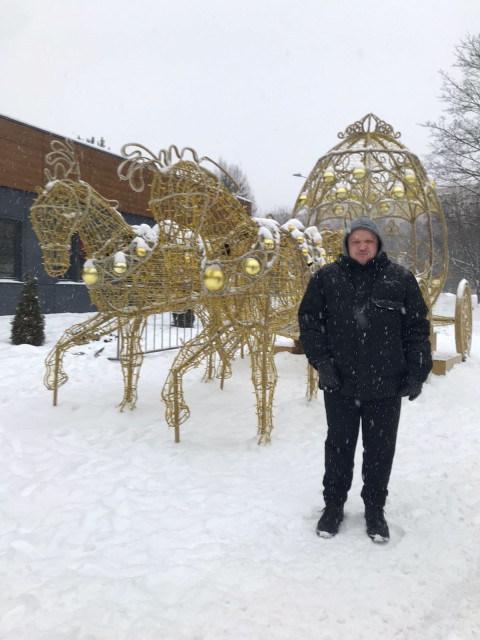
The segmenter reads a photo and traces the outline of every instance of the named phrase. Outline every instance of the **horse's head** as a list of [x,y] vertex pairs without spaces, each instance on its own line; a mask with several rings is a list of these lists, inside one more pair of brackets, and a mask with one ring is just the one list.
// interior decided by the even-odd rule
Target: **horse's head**
[[68,180],[57,180],[50,183],[41,191],[31,207],[31,222],[42,250],[45,270],[52,277],[62,276],[70,266],[70,245],[71,237],[75,231],[82,212],[78,195],[79,184]]
[[220,192],[220,184],[218,178],[195,162],[181,160],[175,164],[166,168],[162,171],[154,173],[151,186],[151,195],[149,205],[154,217],[157,221],[164,220],[173,220],[178,226],[199,229],[203,226],[204,219]]
[[252,229],[251,220],[236,197],[228,190],[219,177],[196,162],[181,160],[175,164],[161,171],[154,173],[151,186],[151,197],[149,205],[154,217],[158,221],[171,220],[181,227],[190,229],[204,241],[207,256],[212,259],[217,256],[240,256],[250,249],[252,238],[247,230]]
[[[158,224],[171,220],[180,227],[189,228],[204,238],[226,236],[220,246],[222,251],[229,249],[238,228],[249,224],[249,217],[237,199],[224,184],[228,184],[239,189],[233,178],[218,164],[206,156],[200,158],[192,148],[186,147],[180,151],[174,145],[159,152],[157,156],[141,145],[127,144],[121,149],[125,159],[120,165],[118,171],[120,179],[129,181],[131,187],[136,191],[142,191],[148,182],[151,189],[150,193],[149,208]],[[206,168],[205,164],[216,168],[214,173]],[[192,159],[187,159],[187,154],[191,154]]]

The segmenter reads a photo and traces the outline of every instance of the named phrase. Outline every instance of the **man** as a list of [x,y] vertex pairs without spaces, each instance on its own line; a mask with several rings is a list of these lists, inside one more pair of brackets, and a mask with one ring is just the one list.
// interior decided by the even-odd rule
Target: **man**
[[375,542],[388,542],[389,531],[384,512],[395,449],[402,395],[412,400],[418,397],[432,366],[427,308],[414,275],[407,269],[390,261],[383,249],[382,239],[377,225],[368,217],[359,217],[352,222],[343,237],[342,253],[336,261],[319,269],[311,278],[299,309],[300,339],[309,362],[319,372],[319,388],[323,389],[328,430],[325,445],[325,472],[323,482],[325,507],[317,526],[317,535],[328,538],[337,534],[344,515],[344,505],[352,482],[355,450],[361,421],[363,442],[362,495],[365,506],[367,533]]

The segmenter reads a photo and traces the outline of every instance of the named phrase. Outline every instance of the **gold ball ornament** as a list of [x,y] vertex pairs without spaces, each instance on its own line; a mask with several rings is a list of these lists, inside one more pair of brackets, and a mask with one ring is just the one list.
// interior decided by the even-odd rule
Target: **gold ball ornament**
[[273,250],[275,246],[274,240],[270,238],[265,238],[264,237],[263,242],[265,249],[269,250]]
[[99,277],[97,269],[94,267],[84,267],[82,271],[82,278],[86,284],[93,285],[97,283]]
[[127,268],[127,264],[124,262],[114,262],[113,266],[113,270],[115,274],[120,275],[124,274],[126,272]]
[[147,255],[147,249],[144,247],[138,246],[135,248],[135,252],[138,257],[143,258]]
[[203,277],[203,281],[206,288],[211,291],[217,291],[221,290],[224,286],[225,282],[225,278],[224,274],[222,270],[216,267],[210,267],[205,270]]
[[316,246],[321,247],[323,247],[323,241],[320,239],[315,242]]
[[343,200],[347,198],[348,194],[346,187],[341,186],[337,188],[335,196],[337,200]]
[[390,204],[387,202],[381,202],[378,207],[379,211],[382,213],[387,213],[390,209]]
[[307,247],[303,247],[302,250],[302,254],[307,257],[309,255],[309,251]]
[[260,264],[258,260],[254,258],[250,258],[245,260],[243,267],[246,273],[253,276],[258,274],[260,271]]
[[333,211],[335,215],[342,215],[344,211],[344,207],[340,205],[337,205],[333,207]]
[[416,181],[416,177],[414,172],[412,171],[405,171],[405,175],[404,177],[405,181],[409,184],[414,184]]
[[363,167],[355,167],[353,170],[352,174],[353,178],[357,181],[360,181],[364,179],[366,175],[366,169]]
[[300,234],[296,237],[296,241],[297,239],[298,244],[302,244],[304,240],[304,236]]
[[289,225],[288,226],[288,231],[293,232],[296,228],[296,226],[292,224],[291,224]]
[[393,187],[391,194],[394,199],[400,199],[404,197],[405,195],[405,190],[403,186],[404,185],[398,184]]
[[331,183],[335,182],[335,173],[332,171],[324,171],[323,175],[323,179],[324,183],[329,184],[333,184]]

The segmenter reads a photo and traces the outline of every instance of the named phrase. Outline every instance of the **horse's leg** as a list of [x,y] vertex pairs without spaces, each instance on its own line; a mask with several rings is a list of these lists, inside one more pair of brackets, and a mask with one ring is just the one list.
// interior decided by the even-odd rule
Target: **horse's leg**
[[203,378],[203,382],[207,382],[213,379],[216,367],[215,366],[215,352],[210,352],[207,357],[207,363],[205,372]]
[[272,414],[274,393],[278,376],[274,360],[274,349],[275,335],[267,336],[265,331],[262,329],[257,332],[255,330],[251,331],[247,337],[247,342],[250,352],[252,375],[252,380],[255,390],[257,402],[257,408],[259,444],[268,444],[270,441],[270,434],[273,428],[273,421]]
[[63,358],[67,350],[74,346],[80,346],[118,329],[118,319],[114,316],[98,313],[85,322],[74,325],[65,331],[61,338],[47,356],[45,363],[46,370],[44,378],[44,385],[50,390],[54,391],[53,405],[57,405],[57,389],[68,381],[68,377],[62,368]]
[[[215,367],[216,354],[214,350],[213,350],[208,353],[206,360],[206,367],[205,372],[203,377],[203,381],[206,382],[213,380],[215,374],[216,366]],[[210,322],[210,317],[208,313],[204,308],[195,308],[195,314],[198,318],[204,328],[208,327]]]
[[174,360],[171,367],[163,388],[161,396],[166,406],[166,421],[169,427],[174,427],[175,431],[175,442],[179,442],[179,427],[190,417],[190,411],[184,400],[183,391],[183,376],[187,371],[200,365],[202,361],[211,349],[212,334],[218,330],[211,327],[204,330],[185,344],[180,350]]
[[270,434],[273,428],[273,398],[278,376],[274,359],[275,332],[271,329],[271,299],[267,292],[262,305],[252,310],[252,316],[257,317],[257,322],[248,333],[244,336],[250,352],[252,376],[257,402],[259,444],[266,444],[270,442]]
[[226,330],[221,340],[221,344],[218,345],[218,352],[222,354],[218,372],[216,377],[220,379],[220,388],[223,389],[224,384],[224,380],[230,378],[232,374],[232,369],[231,364],[240,348],[243,343],[241,334],[231,324]]
[[[217,332],[210,330],[210,338],[214,347],[208,352],[206,370],[203,379],[206,382],[215,378],[220,379],[220,387],[223,388],[224,380],[232,376],[231,363],[239,347],[240,341],[238,333],[231,324],[222,324],[221,331]],[[194,311],[201,322],[203,327],[208,328],[210,325],[210,315],[205,309],[199,308]],[[216,355],[220,361],[217,368],[216,363]]]
[[135,409],[137,398],[137,388],[140,371],[144,356],[141,342],[141,338],[147,319],[144,315],[138,317],[122,319],[119,326],[120,332],[120,360],[124,382],[124,394],[123,399],[119,406],[122,412],[128,404],[131,410]]

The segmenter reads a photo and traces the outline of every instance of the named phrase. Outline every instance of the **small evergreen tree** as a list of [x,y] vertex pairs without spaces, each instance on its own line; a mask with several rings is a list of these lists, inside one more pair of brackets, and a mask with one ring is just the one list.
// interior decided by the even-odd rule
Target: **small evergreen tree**
[[24,344],[29,344],[35,346],[39,346],[43,345],[45,338],[44,330],[45,322],[44,316],[41,313],[39,301],[37,293],[37,280],[29,271],[25,275],[24,283],[21,291],[14,318],[12,322],[11,342],[15,345]]

